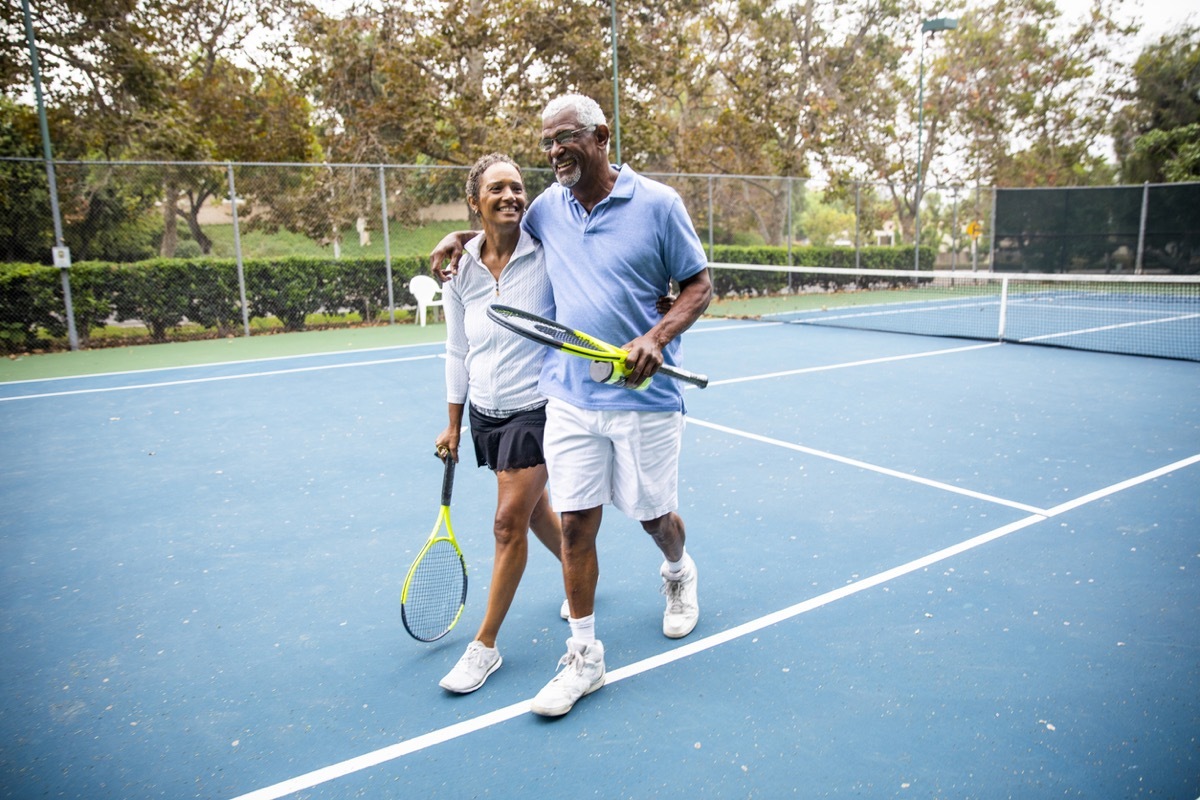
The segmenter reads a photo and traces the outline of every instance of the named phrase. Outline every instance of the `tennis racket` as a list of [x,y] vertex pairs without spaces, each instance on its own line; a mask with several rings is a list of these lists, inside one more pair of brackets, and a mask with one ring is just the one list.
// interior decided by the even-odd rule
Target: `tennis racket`
[[[486,313],[493,321],[511,331],[529,339],[573,355],[613,365],[610,382],[617,382],[626,372],[624,365],[628,352],[623,349],[607,343],[554,321],[526,311],[502,305],[491,305]],[[708,377],[663,363],[658,372],[704,389],[708,383]],[[593,371],[593,378],[600,379],[602,374]]]
[[445,463],[441,495],[441,505],[435,525],[428,539],[407,573],[402,589],[401,606],[403,624],[409,634],[419,641],[432,642],[443,637],[455,626],[464,608],[467,590],[467,571],[464,558],[451,526],[450,505],[455,462],[448,452],[442,449],[438,451]]

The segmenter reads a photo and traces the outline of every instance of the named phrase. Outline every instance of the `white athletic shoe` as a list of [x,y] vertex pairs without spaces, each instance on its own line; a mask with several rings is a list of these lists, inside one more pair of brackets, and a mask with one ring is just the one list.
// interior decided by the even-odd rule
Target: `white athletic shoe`
[[685,555],[683,570],[679,576],[671,576],[665,561],[660,570],[663,581],[661,592],[667,597],[663,620],[663,634],[669,638],[683,638],[693,631],[698,621],[699,613],[697,584],[698,580],[698,570],[690,555]]
[[489,676],[501,666],[502,660],[497,648],[488,648],[480,641],[474,640],[468,646],[465,652],[450,672],[439,682],[439,686],[451,692],[463,694],[472,692],[480,688]]
[[540,716],[555,717],[566,714],[580,698],[597,690],[605,683],[604,647],[599,640],[587,645],[572,638],[567,640],[567,652],[560,660],[559,665],[562,669],[537,695],[532,702],[531,710]]

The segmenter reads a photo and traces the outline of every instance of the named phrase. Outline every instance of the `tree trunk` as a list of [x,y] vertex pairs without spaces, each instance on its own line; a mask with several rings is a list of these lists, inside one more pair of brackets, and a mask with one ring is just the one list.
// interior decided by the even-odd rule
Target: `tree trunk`
[[174,181],[168,181],[165,187],[165,196],[163,206],[164,233],[160,246],[160,256],[166,258],[173,258],[176,252],[178,241],[177,217],[178,213],[177,204],[179,197],[179,190]]

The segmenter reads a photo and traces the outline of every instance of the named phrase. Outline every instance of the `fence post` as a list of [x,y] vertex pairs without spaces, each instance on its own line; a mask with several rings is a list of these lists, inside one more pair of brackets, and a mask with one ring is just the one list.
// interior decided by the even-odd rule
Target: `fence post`
[[989,232],[989,248],[988,271],[995,272],[995,256],[997,235],[996,226],[998,195],[998,188],[992,187],[992,206],[991,210]]
[[855,193],[855,269],[861,269],[861,254],[860,239],[861,217],[861,209],[860,182],[854,181]]
[[[977,271],[978,267],[978,250],[977,246],[979,236],[971,236],[972,258],[972,272]],[[973,221],[979,220],[979,209],[980,195],[981,187],[977,181],[975,192],[974,212],[972,216]]]
[[1006,329],[1006,323],[1008,303],[1008,299],[1009,277],[1002,277],[997,340],[1001,342],[1005,341]]
[[395,324],[395,305],[388,221],[388,207],[386,193],[386,184],[383,164],[378,167],[381,208],[382,232],[384,242],[385,266],[390,324]]
[[951,271],[955,271],[957,264],[957,258],[959,247],[959,226],[958,219],[959,205],[958,186],[953,187],[954,199],[952,229]]
[[[787,205],[786,220],[787,232],[786,236],[787,244],[788,266],[794,266],[793,262],[792,245],[792,228],[793,184],[793,177],[787,176]],[[791,276],[789,273],[789,289],[791,285]]]
[[21,0],[27,41],[30,54],[40,132],[42,140],[55,239],[55,246],[52,250],[54,265],[59,267],[64,300],[64,313],[66,318],[69,347],[73,351],[80,349],[74,314],[69,271],[70,263],[70,251],[65,245],[59,203],[55,168],[42,90],[38,52],[35,40],[30,8],[28,0]]
[[232,223],[239,287],[244,333],[246,337],[250,337],[249,315],[242,250],[240,240],[240,231],[238,218],[237,201],[233,167],[232,162],[227,162],[227,175],[231,207]]
[[713,176],[709,175],[707,180],[708,184],[708,235],[709,257],[710,262],[714,262],[714,244],[713,227],[714,223],[713,198]]
[[1135,268],[1135,274],[1143,274],[1143,265],[1144,243],[1148,209],[1148,190],[1149,186],[1148,182],[1144,182],[1143,188],[1137,246]]

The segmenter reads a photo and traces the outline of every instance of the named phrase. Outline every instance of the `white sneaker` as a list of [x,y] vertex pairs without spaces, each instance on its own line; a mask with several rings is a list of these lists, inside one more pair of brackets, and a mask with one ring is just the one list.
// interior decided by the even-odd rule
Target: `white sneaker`
[[497,648],[487,648],[482,642],[475,640],[470,643],[465,652],[450,672],[439,682],[439,686],[451,692],[463,694],[472,692],[480,688],[489,676],[501,666],[502,660]]
[[660,591],[667,597],[663,620],[663,634],[669,638],[683,638],[693,631],[698,621],[699,614],[697,584],[698,580],[698,570],[690,555],[685,555],[684,565],[681,574],[672,578],[665,561],[659,571],[664,580]]
[[537,695],[532,702],[531,711],[542,716],[555,717],[566,714],[580,698],[597,690],[605,683],[604,647],[599,640],[587,645],[572,638],[567,640],[567,652],[560,660],[559,665],[562,669]]
[[565,598],[560,609],[560,615],[563,620],[568,620],[570,617],[570,612],[569,601]]

